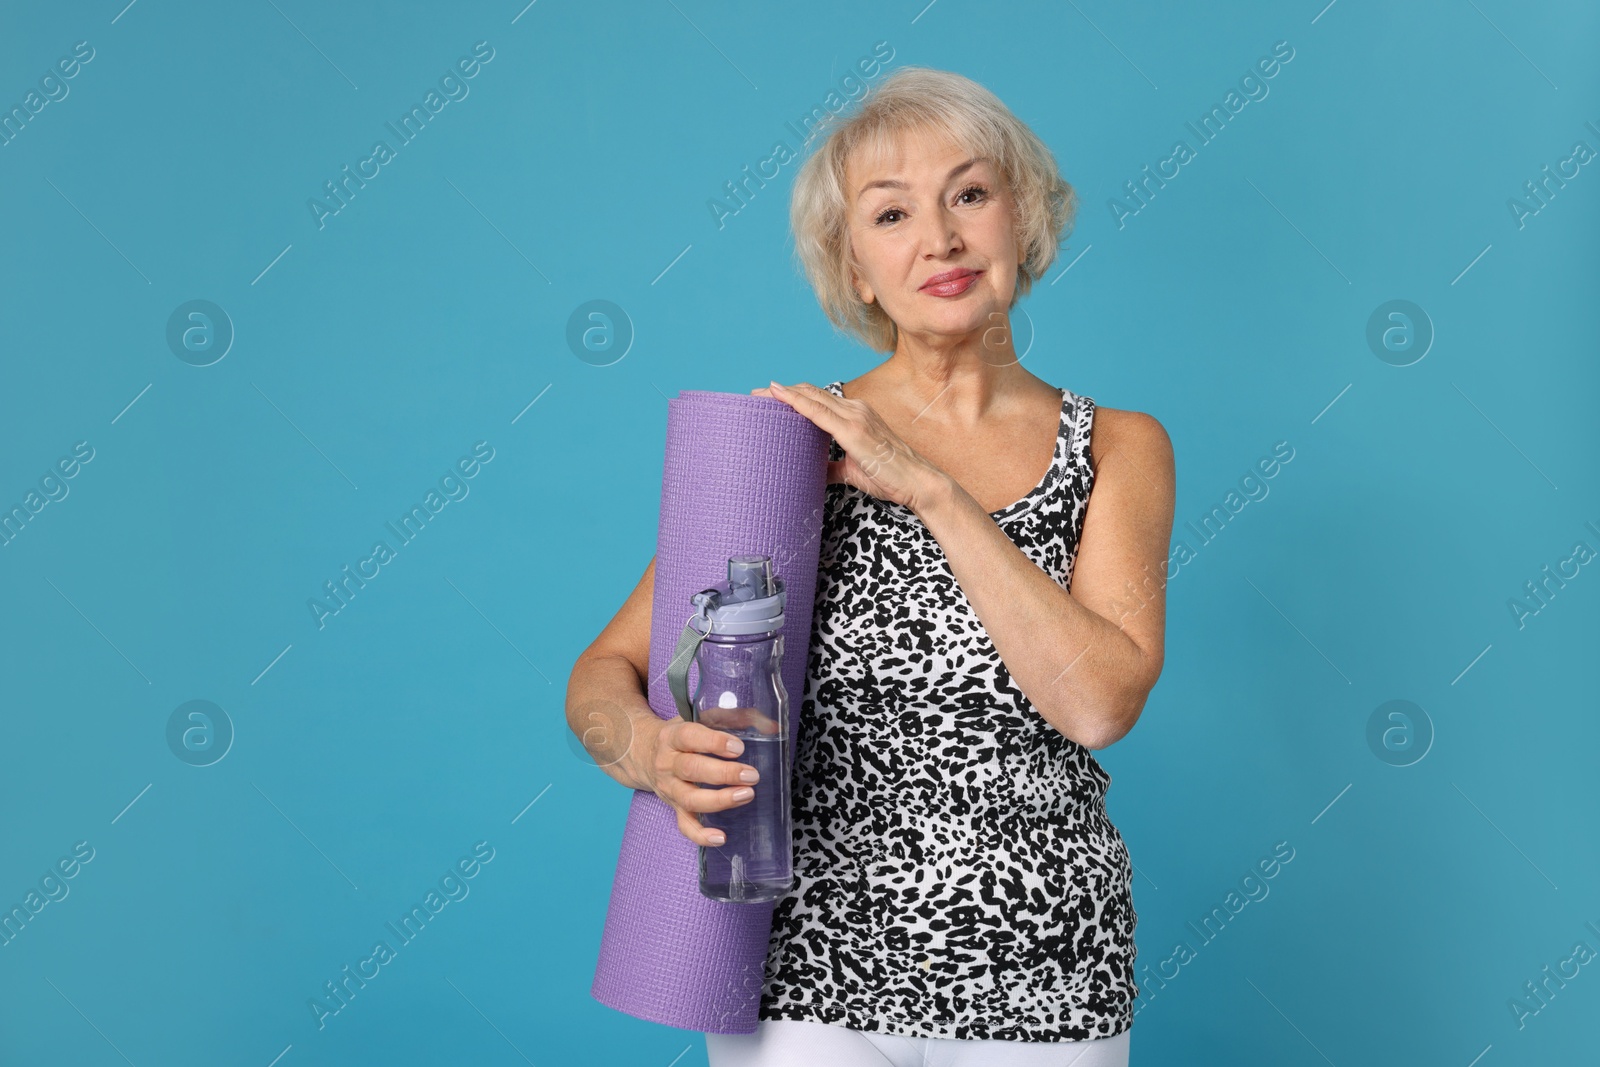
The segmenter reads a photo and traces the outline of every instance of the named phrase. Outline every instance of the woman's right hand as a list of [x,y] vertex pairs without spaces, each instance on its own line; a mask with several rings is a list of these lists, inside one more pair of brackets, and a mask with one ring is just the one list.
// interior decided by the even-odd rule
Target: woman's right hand
[[[715,847],[725,843],[722,832],[701,825],[697,813],[726,810],[747,803],[753,798],[755,768],[732,759],[743,752],[743,743],[732,735],[700,723],[680,719],[667,720],[657,734],[653,766],[653,792],[676,810],[679,830],[694,844]],[[739,788],[705,788],[701,784],[735,786]]]

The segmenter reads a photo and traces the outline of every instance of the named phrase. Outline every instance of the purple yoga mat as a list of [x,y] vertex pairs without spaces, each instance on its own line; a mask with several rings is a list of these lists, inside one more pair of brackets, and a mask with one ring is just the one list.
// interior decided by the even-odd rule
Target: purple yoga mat
[[[743,394],[685,390],[669,402],[654,585],[648,697],[655,714],[668,720],[677,714],[665,671],[687,618],[693,614],[690,595],[725,579],[730,555],[768,553],[786,589],[782,677],[789,696],[791,742],[797,740],[819,559],[829,435],[779,400]],[[642,1019],[684,1029],[718,1033],[752,1033],[756,1027],[774,903],[724,903],[702,896],[698,882],[698,848],[678,831],[674,810],[650,791],[635,790],[623,837],[591,994],[605,1005]]]

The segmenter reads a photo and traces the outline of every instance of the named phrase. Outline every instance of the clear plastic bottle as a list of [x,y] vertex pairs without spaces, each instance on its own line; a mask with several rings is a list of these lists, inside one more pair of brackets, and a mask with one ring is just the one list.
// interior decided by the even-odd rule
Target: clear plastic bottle
[[[690,702],[693,720],[740,738],[745,748],[736,761],[754,767],[760,775],[751,800],[730,808],[698,815],[702,825],[723,831],[724,845],[699,847],[700,889],[706,897],[727,902],[759,902],[777,899],[793,886],[788,696],[780,673],[783,655],[783,583],[772,574],[770,556],[752,555],[729,558],[729,582],[695,594],[692,599],[706,625],[694,661],[698,666],[697,688]],[[709,788],[738,788],[717,784]]]

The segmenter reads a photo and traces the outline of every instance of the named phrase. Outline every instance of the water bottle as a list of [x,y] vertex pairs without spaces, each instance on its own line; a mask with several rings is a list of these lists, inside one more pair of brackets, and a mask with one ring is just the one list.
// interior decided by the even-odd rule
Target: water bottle
[[[738,760],[755,768],[760,776],[750,801],[721,811],[697,813],[701,824],[724,832],[722,846],[699,846],[699,887],[704,896],[724,902],[763,902],[780,897],[793,886],[788,697],[781,675],[785,589],[782,579],[773,575],[770,555],[737,555],[728,559],[727,581],[696,593],[690,599],[696,612],[688,620],[667,673],[680,716],[741,738],[744,748]],[[697,687],[692,697],[686,689],[690,663],[698,664]],[[734,786],[705,784],[710,788],[738,788]]]

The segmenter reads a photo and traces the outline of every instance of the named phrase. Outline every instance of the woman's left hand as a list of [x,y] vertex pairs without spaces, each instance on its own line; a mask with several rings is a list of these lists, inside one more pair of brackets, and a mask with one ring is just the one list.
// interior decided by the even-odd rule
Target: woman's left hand
[[752,390],[752,394],[782,400],[834,438],[846,455],[844,460],[828,462],[827,482],[848,484],[874,496],[920,512],[949,480],[948,475],[909,447],[884,421],[866,401],[840,397],[805,382],[789,388],[773,382],[770,387]]

